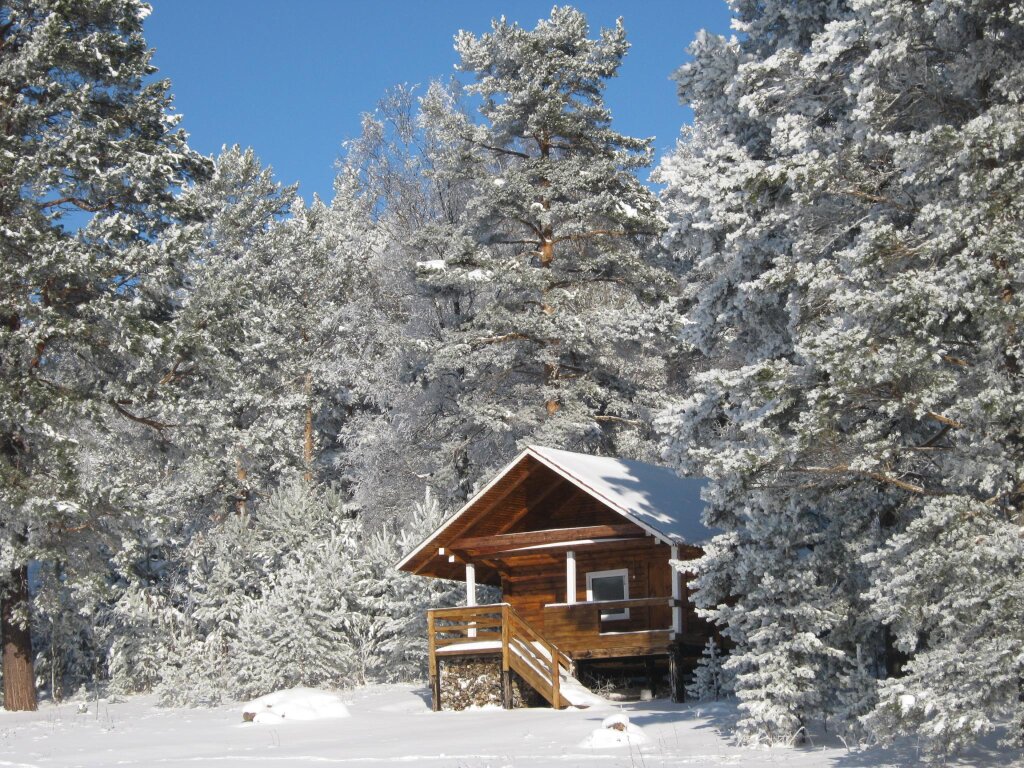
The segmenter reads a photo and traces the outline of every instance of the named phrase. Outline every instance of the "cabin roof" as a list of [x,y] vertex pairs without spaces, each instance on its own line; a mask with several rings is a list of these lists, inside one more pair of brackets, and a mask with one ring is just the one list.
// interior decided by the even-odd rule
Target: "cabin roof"
[[594,498],[610,509],[665,543],[701,546],[714,534],[700,522],[704,505],[700,494],[707,480],[700,478],[683,478],[666,468],[632,460],[594,456],[538,446],[529,446],[493,478],[461,508],[397,565],[399,569],[418,572],[448,540],[455,537],[458,521],[471,518],[485,509],[489,500],[498,496],[503,483],[513,481],[531,465],[541,464]]
[[667,468],[633,460],[588,455],[544,447],[530,446],[525,453],[530,453],[554,470],[598,498],[613,510],[671,543],[703,545],[713,534],[702,522],[703,503],[701,492],[707,481],[703,478],[684,478]]

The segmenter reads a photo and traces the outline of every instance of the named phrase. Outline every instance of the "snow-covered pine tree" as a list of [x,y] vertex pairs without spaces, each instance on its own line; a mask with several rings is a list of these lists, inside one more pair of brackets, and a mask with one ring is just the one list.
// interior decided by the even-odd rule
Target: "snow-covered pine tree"
[[301,462],[301,428],[296,417],[290,441],[282,438],[280,415],[274,406],[295,387],[286,385],[277,373],[281,344],[263,306],[282,299],[268,294],[266,272],[285,248],[280,225],[296,203],[295,188],[281,186],[250,149],[227,148],[217,157],[212,178],[188,190],[188,202],[204,216],[203,227],[176,234],[189,249],[189,282],[176,313],[174,346],[166,362],[164,388],[168,418],[181,426],[176,437],[186,447],[180,461],[172,467],[176,497],[200,517],[223,516],[227,508],[243,510],[249,498],[275,482],[278,473]]
[[[843,290],[841,308],[860,321],[859,342],[848,336],[824,345],[823,352],[868,346],[867,380],[884,396],[884,409],[871,422],[865,470],[889,485],[897,481],[899,532],[868,562],[874,569],[870,593],[877,616],[893,631],[896,647],[910,657],[900,677],[885,681],[872,727],[885,741],[904,732],[919,737],[927,757],[939,761],[1008,721],[1004,741],[1020,748],[1024,742],[1024,627],[1019,619],[1024,596],[1024,421],[1024,105],[1024,4],[973,0],[923,9],[912,3],[867,2],[856,8],[865,32],[861,45],[848,44],[837,29],[829,45],[836,50],[869,48],[862,70],[855,72],[858,113],[870,150],[847,187],[871,217],[850,252],[857,270]],[[857,286],[865,273],[875,273],[869,291]]]
[[462,32],[456,38],[461,70],[476,78],[465,90],[479,103],[479,120],[462,108],[451,89],[434,85],[423,99],[423,117],[441,139],[442,152],[431,169],[432,179],[466,189],[465,209],[437,255],[419,262],[420,280],[438,294],[451,296],[449,321],[443,327],[425,376],[448,387],[446,402],[437,415],[449,436],[445,455],[463,464],[463,474],[475,479],[481,469],[508,457],[523,439],[592,451],[640,455],[649,448],[648,412],[663,382],[663,366],[653,344],[659,337],[652,309],[665,299],[666,273],[645,257],[645,246],[662,228],[657,199],[634,175],[650,161],[649,141],[616,134],[602,96],[606,80],[615,76],[628,47],[621,22],[591,40],[585,16],[574,8],[556,8],[531,31],[498,19],[483,36]]
[[[347,568],[356,548],[352,540],[359,527],[338,492],[306,482],[301,476],[287,477],[268,497],[256,500],[245,514],[232,514],[190,543],[182,559],[190,566],[179,582],[172,584],[172,598],[183,619],[180,623],[172,616],[153,618],[176,628],[156,691],[165,703],[208,704],[239,697],[267,693],[277,684],[322,684],[328,675],[327,666],[338,662],[337,679],[346,675],[345,637],[339,618],[352,598],[347,589],[348,579],[337,570]],[[312,625],[320,619],[325,623],[316,632]],[[324,657],[318,665],[311,661],[317,654]]]
[[[425,609],[453,604],[462,597],[461,584],[420,579],[394,571],[394,563],[442,522],[441,507],[429,496],[415,507],[408,523],[367,534],[352,505],[335,489],[309,484],[297,476],[252,506],[251,516],[230,515],[213,534],[196,539],[186,554],[192,566],[178,592],[179,609],[169,612],[163,604],[149,603],[128,614],[143,637],[124,637],[111,670],[125,674],[114,681],[120,689],[131,683],[132,676],[148,675],[156,660],[145,636],[161,629],[169,634],[156,688],[164,703],[203,704],[259,695],[295,685],[342,687],[374,681],[422,680],[426,658]],[[131,661],[124,655],[139,642],[145,658]]]
[[173,469],[178,501],[186,494],[194,511],[221,517],[228,508],[242,509],[291,469],[298,468],[312,481],[334,473],[339,432],[370,386],[364,364],[375,350],[364,337],[364,326],[372,326],[364,312],[374,298],[364,290],[365,266],[376,250],[373,226],[352,185],[339,181],[336,203],[330,207],[315,199],[307,209],[296,196],[294,187],[282,187],[251,151],[233,147],[218,156],[213,178],[189,191],[188,202],[207,217],[200,231],[180,233],[180,240],[192,244],[190,281],[176,318],[177,334],[164,379],[169,415],[180,427],[177,434],[188,449]]
[[[149,690],[172,672],[174,654],[209,631],[210,623],[195,620],[191,556],[201,540],[208,551],[223,542],[224,550],[217,553],[225,568],[245,569],[244,526],[217,524],[245,507],[253,488],[260,491],[278,477],[264,461],[242,462],[254,453],[262,460],[274,445],[278,450],[276,469],[297,466],[300,445],[267,438],[273,433],[258,406],[281,382],[267,375],[266,361],[253,339],[260,333],[249,308],[260,301],[259,266],[272,250],[272,234],[295,200],[294,189],[280,187],[252,154],[236,147],[224,150],[215,161],[210,177],[183,190],[180,203],[193,213],[193,221],[165,230],[157,245],[182,263],[186,279],[172,301],[172,337],[159,361],[159,397],[154,405],[161,421],[175,425],[159,451],[148,452],[149,472],[143,486],[147,508],[163,513],[160,520],[137,528],[124,538],[111,581],[116,601],[101,617],[107,648],[107,672],[116,691]],[[234,603],[224,609],[236,619],[240,609]],[[252,446],[268,445],[264,452],[245,452]],[[210,542],[215,535],[225,541]]]
[[117,599],[111,602],[105,614],[100,616],[100,625],[105,635],[104,650],[105,672],[111,692],[121,694],[153,691],[176,664],[175,654],[188,647],[182,638],[191,636],[192,622],[184,611],[172,602],[169,595],[173,590],[164,582],[159,589],[134,580],[121,586]]
[[1020,228],[1024,121],[1019,106],[1024,74],[1019,56],[1024,18],[1019,5],[978,0],[940,4],[859,0],[847,3],[737,2],[742,41],[702,36],[693,46],[696,61],[680,70],[681,94],[695,105],[696,124],[663,169],[675,252],[687,269],[689,305],[682,335],[697,367],[693,394],[665,415],[670,454],[683,468],[712,477],[710,521],[724,529],[699,564],[698,598],[738,645],[730,658],[750,739],[789,740],[810,718],[853,716],[872,705],[864,677],[884,675],[883,624],[909,659],[900,676],[881,685],[881,705],[869,722],[881,737],[914,732],[933,757],[966,744],[1007,716],[1020,717],[1020,624],[1010,619],[1020,593],[1021,439],[1021,289]]
[[[454,606],[464,600],[464,588],[461,583],[435,579],[425,579],[399,571],[393,566],[423,541],[442,523],[446,515],[437,497],[428,487],[422,500],[415,503],[411,514],[401,521],[392,521],[365,537],[352,589],[357,598],[360,614],[375,618],[375,632],[354,640],[368,678],[391,682],[425,679],[427,670],[426,611],[431,608]],[[481,595],[481,602],[487,602],[486,596]]]
[[[681,362],[691,370],[691,395],[661,421],[669,437],[669,456],[687,472],[711,477],[709,523],[727,531],[712,542],[698,566],[697,599],[735,644],[727,662],[744,715],[739,724],[742,737],[754,741],[790,743],[810,721],[827,715],[836,673],[844,661],[843,639],[849,625],[859,626],[865,610],[857,604],[856,556],[861,539],[870,529],[869,522],[844,526],[845,518],[831,516],[826,506],[848,504],[859,511],[861,500],[846,492],[774,479],[794,451],[790,425],[799,417],[805,370],[796,355],[791,315],[801,306],[794,287],[787,281],[768,282],[764,276],[793,250],[787,177],[778,156],[801,158],[803,147],[790,148],[774,130],[788,108],[816,112],[836,104],[825,86],[793,78],[792,68],[813,37],[838,13],[831,4],[770,2],[737,4],[739,28],[749,33],[743,42],[702,34],[690,48],[696,60],[679,71],[680,95],[695,108],[695,127],[659,169],[670,226],[668,244],[683,267],[684,295],[688,308],[682,328]],[[822,143],[830,137],[824,122]],[[832,570],[837,580],[823,578]]]
[[[102,439],[119,418],[156,430],[163,426],[148,413],[146,383],[133,374],[159,352],[166,325],[167,289],[177,284],[176,268],[153,242],[176,216],[175,190],[193,175],[204,175],[207,163],[188,149],[184,133],[176,130],[166,81],[144,81],[154,73],[142,34],[142,20],[149,8],[136,0],[86,0],[70,3],[47,0],[13,0],[0,7],[0,102],[4,116],[0,139],[0,253],[0,525],[0,633],[4,638],[3,671],[6,709],[35,708],[27,569],[29,561],[63,561],[71,577],[96,572],[93,556],[116,544],[116,532],[133,491],[131,483],[119,484],[104,475],[80,471],[81,438]],[[123,473],[131,475],[131,459],[127,457]]]
[[[294,483],[276,493],[269,504],[261,505],[256,526],[261,536],[267,537],[267,550],[279,549],[277,558],[268,559],[266,572],[259,580],[261,594],[246,607],[239,619],[237,634],[225,663],[230,680],[226,692],[237,698],[258,696],[277,690],[298,686],[338,688],[367,682],[357,640],[365,626],[377,623],[377,617],[359,612],[356,579],[361,550],[358,519],[346,507],[342,495],[332,489],[310,488],[304,483]],[[300,540],[294,540],[296,532],[304,526],[309,533]]]

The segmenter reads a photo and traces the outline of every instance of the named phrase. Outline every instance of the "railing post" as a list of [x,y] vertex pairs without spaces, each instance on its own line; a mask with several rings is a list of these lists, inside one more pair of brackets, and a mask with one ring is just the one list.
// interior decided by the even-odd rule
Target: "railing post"
[[428,651],[429,677],[432,695],[432,707],[433,711],[440,711],[441,707],[441,696],[440,677],[436,653],[435,618],[433,610],[428,610],[427,614],[428,634]]
[[680,641],[674,641],[670,643],[669,649],[671,692],[671,700],[676,703],[680,703],[685,702],[686,698],[685,684],[682,661],[682,650]]
[[[475,563],[466,563],[465,567],[466,581],[466,606],[471,608],[477,606]],[[477,637],[476,627],[472,626],[473,622],[468,622],[471,624],[467,637]]]
[[513,709],[513,696],[509,655],[510,651],[509,646],[510,625],[509,606],[501,605],[501,644],[502,652],[501,683],[502,705],[504,709]]
[[555,709],[561,709],[560,690],[560,667],[555,649],[549,644],[545,642],[551,660],[552,668],[552,704]]

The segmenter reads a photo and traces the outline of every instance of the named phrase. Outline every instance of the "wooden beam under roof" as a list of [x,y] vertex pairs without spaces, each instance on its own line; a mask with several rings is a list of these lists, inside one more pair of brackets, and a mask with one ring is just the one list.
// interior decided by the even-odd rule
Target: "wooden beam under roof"
[[529,567],[528,563],[534,561],[560,563],[564,570],[565,553],[571,550],[581,554],[594,551],[637,551],[638,543],[651,540],[650,538],[628,537],[567,542],[516,549],[492,554],[488,556],[496,561],[508,564],[515,561],[517,568]]
[[642,529],[631,523],[616,525],[600,525],[552,529],[457,539],[449,544],[449,549],[476,556],[496,553],[540,545],[568,543],[588,540],[612,538],[616,539],[629,538],[643,538],[646,534]]

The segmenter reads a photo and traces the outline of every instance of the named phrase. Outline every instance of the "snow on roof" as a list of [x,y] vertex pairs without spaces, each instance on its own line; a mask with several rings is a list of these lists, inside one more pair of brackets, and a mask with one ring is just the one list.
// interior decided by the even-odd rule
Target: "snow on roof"
[[457,512],[446,520],[431,534],[395,566],[404,570],[453,523],[474,507],[475,503],[528,455],[605,503],[612,509],[664,541],[701,546],[712,538],[715,531],[704,526],[701,520],[704,504],[701,498],[701,491],[707,481],[703,478],[683,478],[666,468],[631,460],[596,456],[537,446],[529,446],[485,485]]
[[557,472],[591,493],[624,516],[645,528],[651,529],[678,543],[701,545],[709,540],[714,532],[704,526],[701,520],[704,504],[700,493],[707,481],[703,478],[685,478],[666,468],[632,460],[595,456],[530,445],[528,452]]

